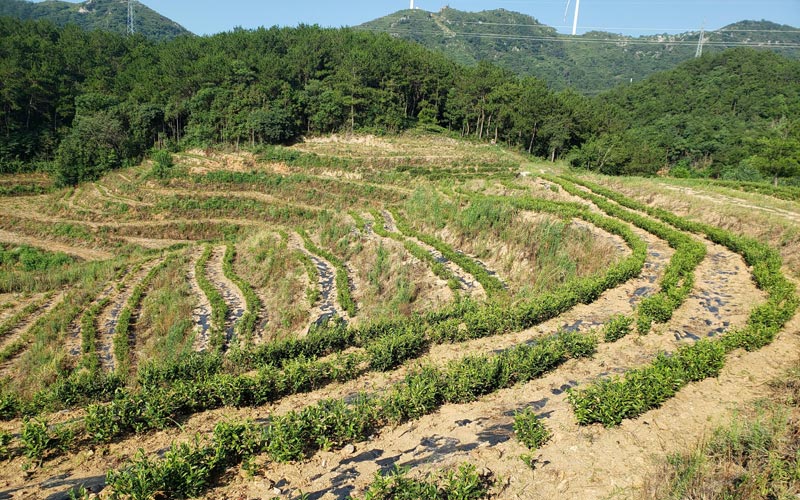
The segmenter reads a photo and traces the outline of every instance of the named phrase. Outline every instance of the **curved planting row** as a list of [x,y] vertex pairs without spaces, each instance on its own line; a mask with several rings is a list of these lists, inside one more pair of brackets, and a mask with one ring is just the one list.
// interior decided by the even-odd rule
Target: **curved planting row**
[[306,296],[310,307],[314,307],[320,299],[321,292],[318,285],[320,277],[319,270],[314,262],[308,254],[298,249],[295,252],[296,257],[304,266],[310,284],[306,290]]
[[3,322],[0,326],[0,339],[6,336],[19,327],[21,323],[28,319],[38,311],[45,307],[53,299],[53,292],[48,292],[40,299],[32,302]]
[[[593,355],[596,347],[596,339],[578,334],[562,334],[543,339],[534,344],[515,347],[495,356],[478,356],[467,358],[444,369],[424,368],[409,375],[384,395],[362,395],[350,405],[340,400],[326,400],[300,411],[274,417],[263,427],[247,424],[227,424],[224,432],[215,432],[215,442],[206,446],[177,445],[162,459],[149,459],[143,456],[128,467],[108,474],[108,482],[115,494],[137,498],[149,498],[159,491],[168,491],[174,497],[197,495],[206,490],[220,471],[219,467],[229,467],[257,454],[266,453],[272,460],[280,462],[304,459],[321,449],[340,448],[346,444],[364,440],[383,427],[403,423],[434,412],[444,404],[466,402],[515,384],[533,379],[558,367],[568,359]],[[185,470],[195,471],[192,482],[185,481]]]
[[418,244],[396,232],[388,231],[380,221],[384,218],[376,209],[370,212],[373,217],[374,223],[371,227],[375,233],[384,238],[390,238],[403,244],[408,252],[419,260],[428,264],[435,275],[447,282],[448,286],[454,291],[460,289],[459,279],[448,267],[434,258],[433,255]]
[[688,297],[694,285],[694,270],[706,256],[706,246],[685,233],[655,220],[638,214],[598,196],[579,189],[566,179],[543,176],[546,180],[559,184],[570,194],[581,197],[590,201],[610,216],[629,222],[646,231],[666,241],[675,251],[661,281],[659,292],[642,300],[638,308],[637,329],[641,335],[649,331],[653,322],[665,323],[671,319],[673,313]]
[[687,232],[699,233],[741,255],[751,268],[757,286],[768,294],[767,302],[754,308],[744,329],[730,331],[715,341],[703,340],[669,355],[660,355],[651,365],[627,372],[624,377],[603,380],[570,394],[570,400],[579,423],[586,424],[598,422],[608,426],[617,425],[624,419],[637,417],[675,395],[680,388],[691,382],[718,375],[724,365],[727,354],[736,349],[756,350],[770,343],[787,322],[791,319],[800,303],[794,285],[781,273],[781,259],[778,253],[763,243],[709,225],[688,220],[666,211],[636,202],[620,194],[591,183],[570,179],[629,208],[647,213]]
[[237,326],[237,338],[246,343],[251,343],[254,335],[257,321],[263,304],[249,283],[248,283],[236,274],[233,268],[233,263],[236,256],[236,251],[235,246],[228,242],[223,260],[223,271],[226,277],[238,287],[242,292],[244,296],[246,304],[246,311],[240,319]]
[[504,290],[506,286],[498,278],[489,273],[487,269],[473,259],[462,253],[456,251],[451,247],[437,238],[415,230],[395,211],[390,213],[394,219],[399,231],[406,236],[415,238],[432,247],[442,254],[443,257],[456,264],[476,279],[481,285],[489,296]]
[[345,265],[340,259],[329,252],[318,247],[311,239],[305,231],[301,230],[298,231],[304,242],[305,248],[311,253],[320,256],[332,264],[336,269],[336,275],[337,297],[339,304],[344,310],[350,318],[355,317],[357,313],[357,308],[354,300],[351,294],[350,283]]
[[156,276],[175,258],[175,254],[171,254],[152,268],[142,280],[136,284],[127,303],[119,315],[113,338],[113,357],[112,364],[108,368],[125,377],[131,370],[131,339],[134,316],[138,310],[145,293]]
[[225,338],[225,325],[228,312],[228,307],[222,295],[206,276],[206,268],[213,251],[213,247],[208,243],[196,263],[194,271],[198,285],[209,301],[211,306],[211,322],[210,333],[208,336],[208,346],[201,345],[201,351],[208,347],[213,351],[223,351],[226,345]]
[[60,306],[66,298],[63,292],[61,296],[61,302],[56,302],[56,296],[52,294],[30,315],[12,323],[10,322],[16,318],[12,318],[4,325],[8,325],[7,331],[3,334],[7,337],[0,348],[0,363],[5,363],[16,356],[29,344],[31,331],[47,323],[54,310]]

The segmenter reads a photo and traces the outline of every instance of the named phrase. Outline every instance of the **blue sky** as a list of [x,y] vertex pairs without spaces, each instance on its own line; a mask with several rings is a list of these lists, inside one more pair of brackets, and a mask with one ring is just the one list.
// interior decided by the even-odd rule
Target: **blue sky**
[[[139,0],[144,4],[160,12],[198,34],[211,34],[232,29],[237,26],[252,28],[260,26],[294,26],[301,23],[335,27],[358,24],[409,7],[409,0],[224,0]],[[579,25],[585,31],[591,28],[605,28],[610,31],[632,35],[687,31],[700,28],[704,21],[707,28],[716,29],[743,19],[765,19],[780,23],[800,27],[800,0],[581,0],[581,16]],[[437,11],[446,5],[461,10],[476,11],[500,8],[526,13],[563,32],[571,32],[572,14],[564,21],[565,0],[416,0],[417,7],[430,11]]]

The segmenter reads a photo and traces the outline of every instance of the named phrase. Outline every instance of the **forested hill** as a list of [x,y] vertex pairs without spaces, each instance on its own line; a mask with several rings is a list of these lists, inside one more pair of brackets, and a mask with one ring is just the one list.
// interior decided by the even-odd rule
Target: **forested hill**
[[[0,0],[0,16],[10,16],[25,20],[46,19],[58,25],[75,24],[87,30],[99,29],[126,34],[128,9],[126,0],[87,0],[80,3],[52,0],[36,3],[25,0]],[[142,4],[138,2],[135,7],[135,31],[152,40],[172,39],[182,34],[191,34],[184,27]]]
[[[670,69],[694,57],[700,33],[692,32],[674,35],[658,35],[632,38],[605,32],[594,31],[575,37],[562,35],[530,16],[501,9],[474,13],[445,8],[436,13],[419,10],[404,10],[361,25],[358,29],[389,33],[397,37],[417,42],[428,48],[439,50],[455,61],[466,64],[489,61],[522,76],[532,75],[543,79],[556,89],[571,87],[588,94],[595,94],[631,80],[639,81],[654,73]],[[745,43],[770,49],[790,58],[800,58],[800,29],[764,21],[743,21],[706,34],[704,52],[715,53]]]
[[[790,165],[800,162],[800,68],[800,62],[771,53],[744,49],[732,49],[725,52],[691,60],[675,69],[654,75],[643,82],[618,88],[594,99],[594,106],[607,121],[594,130],[591,137],[572,153],[573,165],[613,174],[636,173],[654,174],[660,167],[679,168],[687,175],[699,173],[748,180],[759,175],[759,170],[773,172],[781,164],[787,165],[786,172],[800,173]],[[767,160],[773,165],[760,165]]]
[[303,136],[356,131],[395,133],[419,126],[485,142],[493,141],[546,158],[570,158],[576,165],[617,173],[648,173],[675,166],[718,174],[747,160],[760,169],[758,155],[768,150],[793,157],[800,155],[800,62],[752,49],[738,49],[693,59],[674,70],[592,99],[571,90],[555,92],[534,76],[523,78],[485,62],[465,67],[417,44],[359,30],[310,27],[238,30],[209,37],[180,37],[163,43],[96,30],[86,31],[72,25],[60,29],[51,23],[0,18],[0,172],[17,171],[34,166],[51,170],[62,185],[98,177],[103,171],[140,160],[152,147],[184,148],[223,145],[255,147],[294,141]]

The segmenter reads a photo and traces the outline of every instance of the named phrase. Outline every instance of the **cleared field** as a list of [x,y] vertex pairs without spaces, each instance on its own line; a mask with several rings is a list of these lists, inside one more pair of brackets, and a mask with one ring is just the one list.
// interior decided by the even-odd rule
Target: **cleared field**
[[535,164],[503,148],[423,135],[391,137],[332,137],[251,152],[190,151],[174,155],[175,165],[166,180],[152,177],[147,163],[70,190],[1,198],[0,327],[0,498],[66,498],[81,487],[109,498],[340,498],[364,496],[376,473],[407,467],[415,479],[469,462],[497,498],[639,498],[667,488],[654,480],[670,454],[691,452],[712,431],[798,361],[797,277],[798,209],[794,201],[722,185],[590,176]]

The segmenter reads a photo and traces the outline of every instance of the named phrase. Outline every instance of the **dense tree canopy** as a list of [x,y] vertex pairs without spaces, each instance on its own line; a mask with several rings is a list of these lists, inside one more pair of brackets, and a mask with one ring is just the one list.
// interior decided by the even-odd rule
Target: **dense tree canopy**
[[36,22],[0,17],[0,171],[16,171],[41,162],[54,168],[58,181],[70,185],[140,157],[153,146],[189,147],[224,143],[238,146],[289,142],[303,135],[358,130],[392,133],[420,125],[439,126],[466,137],[503,143],[551,160],[570,154],[574,165],[615,173],[650,173],[677,164],[718,169],[760,156],[761,138],[771,137],[777,121],[794,119],[800,109],[800,64],[771,54],[738,49],[701,59],[637,85],[628,86],[591,100],[571,90],[552,92],[543,82],[531,77],[522,79],[488,62],[465,68],[419,45],[361,31],[309,27],[236,30],[211,37],[183,37],[164,42]]

